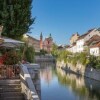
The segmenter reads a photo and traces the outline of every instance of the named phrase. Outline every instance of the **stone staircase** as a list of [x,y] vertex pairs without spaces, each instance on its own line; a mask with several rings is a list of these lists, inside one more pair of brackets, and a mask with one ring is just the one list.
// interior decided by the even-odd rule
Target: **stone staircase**
[[21,93],[21,87],[20,80],[18,79],[9,80],[11,79],[7,80],[0,80],[0,100],[25,100],[24,97],[23,93]]

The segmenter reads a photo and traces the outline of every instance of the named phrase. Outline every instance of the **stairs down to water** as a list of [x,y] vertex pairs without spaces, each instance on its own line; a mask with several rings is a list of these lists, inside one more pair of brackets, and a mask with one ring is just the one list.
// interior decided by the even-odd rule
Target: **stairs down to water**
[[11,79],[7,80],[0,80],[0,100],[25,100],[24,95],[25,94],[21,93],[21,87],[20,80],[18,79],[9,80]]

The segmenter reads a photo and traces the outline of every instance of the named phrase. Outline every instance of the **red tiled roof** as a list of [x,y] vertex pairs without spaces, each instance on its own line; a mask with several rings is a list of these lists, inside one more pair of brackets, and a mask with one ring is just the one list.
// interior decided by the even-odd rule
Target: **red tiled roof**
[[71,45],[75,46],[76,44],[76,42],[75,42]]
[[95,44],[89,47],[91,48],[100,47],[100,41]]
[[90,29],[92,30],[88,30],[88,32],[82,35],[78,38],[78,40],[82,39],[87,35],[93,31],[95,29]]
[[93,42],[95,41],[99,41],[100,40],[100,36],[96,35],[95,35],[93,36],[89,39],[89,40],[85,42],[85,45],[89,45],[88,46]]
[[84,34],[82,35],[77,39],[79,40],[84,38],[87,34]]

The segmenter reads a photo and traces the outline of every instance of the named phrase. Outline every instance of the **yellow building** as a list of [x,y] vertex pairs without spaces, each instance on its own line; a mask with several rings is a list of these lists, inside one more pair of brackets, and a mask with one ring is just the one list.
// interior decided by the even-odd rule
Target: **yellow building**
[[76,33],[72,35],[70,39],[70,44],[73,45],[79,37],[79,35],[80,34]]
[[37,39],[28,35],[27,34],[28,38],[27,36],[27,41],[29,46],[33,46],[35,50],[35,52],[40,52],[40,40]]

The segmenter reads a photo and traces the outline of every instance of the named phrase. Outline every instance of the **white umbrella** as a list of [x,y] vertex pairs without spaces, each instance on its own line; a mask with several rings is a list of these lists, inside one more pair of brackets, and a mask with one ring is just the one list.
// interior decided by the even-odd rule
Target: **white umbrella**
[[12,48],[20,46],[22,44],[24,44],[24,42],[12,39],[8,38],[0,38],[4,41],[0,44],[0,47],[3,47]]

